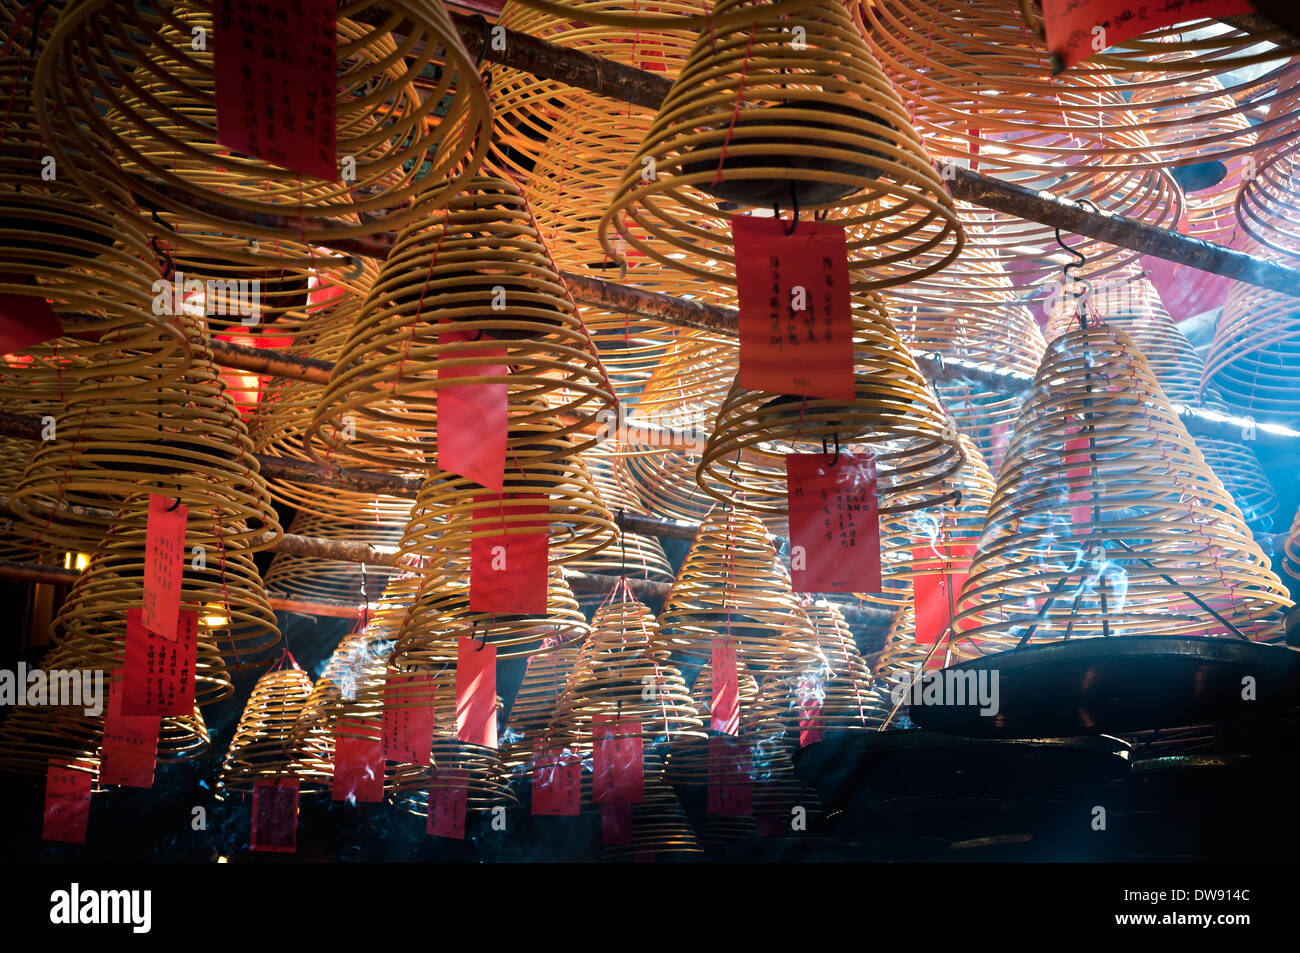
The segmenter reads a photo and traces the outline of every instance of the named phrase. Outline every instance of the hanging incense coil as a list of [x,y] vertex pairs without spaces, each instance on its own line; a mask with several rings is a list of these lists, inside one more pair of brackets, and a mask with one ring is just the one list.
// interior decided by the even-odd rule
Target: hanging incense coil
[[[498,806],[516,806],[518,800],[509,785],[509,776],[498,750],[456,740],[456,702],[454,661],[449,667],[433,670],[409,663],[407,658],[400,667],[405,671],[434,677],[434,729],[430,765],[389,764],[386,786],[393,803],[413,814],[427,816],[429,793],[450,789],[459,783],[465,785],[467,810],[482,811]],[[464,772],[465,777],[459,782],[452,772]],[[454,657],[455,645],[453,641],[450,652]],[[496,710],[503,708],[498,697]]]
[[697,858],[703,851],[688,817],[670,788],[662,783],[647,782],[643,790],[641,802],[629,806],[631,820],[629,842],[625,844],[612,844],[601,846],[602,858],[610,861],[643,862],[686,860]]
[[[546,405],[523,423],[540,423],[549,412],[552,429],[561,434],[576,433],[595,420],[596,411],[615,403],[591,341],[532,221],[531,213],[517,187],[502,179],[479,177],[440,214],[421,206],[422,218],[399,235],[342,352],[305,438],[312,442],[320,433],[335,458],[384,465],[394,461],[419,466],[407,453],[413,444],[426,443],[422,469],[435,469],[436,394],[439,389],[466,383],[505,383],[514,397]],[[439,379],[438,369],[497,366],[508,365],[509,373]],[[356,433],[349,440],[346,433],[349,417]],[[323,455],[309,442],[308,449],[318,460]]]
[[206,515],[213,521],[212,538],[196,538],[191,545],[205,545],[214,553],[250,552],[271,545],[281,534],[243,422],[213,366],[212,357],[197,328],[191,326],[194,361],[176,382],[153,381],[141,394],[102,400],[92,391],[69,396],[67,409],[56,417],[55,439],[38,444],[21,480],[10,495],[9,507],[24,521],[21,531],[38,539],[92,552],[115,519],[122,501],[147,489],[179,500],[192,510],[192,520]]
[[519,773],[532,767],[535,745],[546,740],[547,732],[566,689],[582,643],[577,639],[555,640],[530,657],[521,682],[509,711],[502,737],[502,759],[512,772]]
[[[690,31],[731,29],[747,24],[752,15],[744,10],[725,13],[717,9],[709,10],[705,4],[694,5],[664,0],[643,4],[635,3],[629,8],[625,0],[610,2],[560,2],[556,0],[515,0],[516,6],[538,11],[552,17],[576,19],[588,24],[617,27],[627,31],[685,30]],[[769,5],[774,15],[786,15],[802,11],[810,5],[810,0],[777,0]]]
[[[1123,274],[1127,281],[1121,285],[1110,284],[1087,300],[1088,311],[1125,332],[1144,355],[1164,394],[1173,403],[1227,412],[1228,408],[1214,392],[1201,390],[1204,362],[1200,354],[1173,321],[1151,283],[1134,268]],[[1197,443],[1207,463],[1231,494],[1251,529],[1261,532],[1270,531],[1277,508],[1277,496],[1254,453],[1241,442],[1199,435]],[[1068,309],[1062,307],[1060,317],[1053,319],[1052,324],[1066,325]]]
[[[243,711],[218,776],[217,795],[223,799],[229,795],[251,793],[256,781],[291,777],[293,760],[291,734],[299,714],[311,693],[312,683],[309,675],[295,666],[266,672],[255,684]],[[309,777],[300,779],[300,792],[318,793],[323,789],[318,780]]]
[[1072,637],[1145,635],[1194,636],[1233,634],[1263,642],[1281,638],[1281,615],[1292,604],[1226,490],[1209,469],[1138,349],[1123,331],[1104,325],[1071,330],[1052,342],[1013,438],[961,598],[953,649],[961,658]]
[[963,449],[966,455],[966,466],[942,486],[950,492],[939,504],[919,509],[905,509],[881,516],[880,538],[882,593],[857,593],[858,599],[895,609],[912,604],[913,580],[920,573],[954,576],[964,574],[964,559],[953,558],[952,546],[974,545],[979,540],[987,510],[995,490],[994,479],[970,440],[962,434]]
[[[1175,41],[1180,31],[1173,27],[1121,45],[1053,76],[1050,53],[1041,35],[1027,27],[1019,0],[889,0],[858,4],[865,39],[893,79],[928,145],[934,132],[960,139],[962,152],[994,167],[1025,161],[1034,143],[1053,141],[1053,150],[1068,163],[1076,158],[1120,168],[1162,168],[1174,163],[1220,159],[1252,150],[1257,144],[1238,130],[1223,131],[1208,125],[1206,138],[1187,131],[1222,119],[1225,109],[1246,113],[1266,107],[1298,67],[1282,62],[1294,55],[1294,43],[1262,48],[1247,31],[1220,26],[1216,35],[1184,43]],[[1289,135],[1285,123],[1275,122],[1255,130],[1260,142]],[[1236,74],[1242,51],[1257,62],[1274,61],[1272,68]],[[1186,84],[1212,77],[1222,79],[1223,86]],[[1148,103],[1169,104],[1154,117]],[[1225,95],[1237,106],[1233,110],[1224,103]]]
[[[30,78],[36,63],[23,57],[0,56],[0,84],[9,90],[8,103],[0,120],[0,158],[7,172],[0,187],[0,294],[47,301],[58,318],[64,336],[25,349],[22,355],[5,357],[0,395],[29,399],[58,399],[94,387],[103,395],[144,387],[132,377],[176,376],[185,370],[189,350],[180,326],[152,308],[154,282],[160,277],[156,257],[132,214],[115,213],[106,207],[128,198],[113,183],[103,182],[86,194],[73,185],[70,163],[57,158],[37,130],[30,97]],[[154,364],[170,360],[161,370]]]
[[590,636],[584,641],[551,728],[551,736],[577,751],[591,751],[593,720],[604,717],[640,721],[642,728],[644,750],[688,737],[707,737],[701,718],[679,669],[669,663],[670,646],[663,640],[651,609],[632,598],[626,586],[616,589],[607,602],[594,613]]
[[346,710],[349,723],[347,730],[352,734],[359,732],[375,741],[380,737],[381,721],[379,711],[360,712],[357,705],[363,680],[382,670],[382,659],[376,657],[376,642],[364,633],[355,633],[344,638],[330,656],[297,715],[289,740],[293,756],[291,774],[300,778],[311,778],[324,786],[332,786],[334,765],[336,732],[342,730],[340,714]]
[[[384,5],[374,27],[360,21],[370,8],[361,2],[339,8],[336,31],[339,54],[335,121],[337,158],[356,161],[331,182],[303,176],[259,159],[233,154],[217,141],[213,56],[208,46],[194,50],[190,31],[198,26],[213,34],[212,6],[206,2],[179,14],[160,0],[137,6],[116,0],[79,0],[64,11],[51,35],[35,81],[37,110],[44,134],[60,158],[80,157],[73,174],[98,188],[106,181],[136,193],[141,205],[177,214],[216,233],[301,242],[307,232],[329,227],[333,238],[356,238],[400,226],[419,214],[416,197],[435,202],[458,192],[485,157],[491,115],[485,89],[444,7],[424,0],[408,0]],[[434,80],[419,81],[440,51],[443,58]],[[267,213],[283,215],[282,224],[250,216]],[[389,29],[402,22],[401,41]]]
[[675,650],[687,656],[711,658],[713,638],[728,637],[736,641],[738,663],[763,670],[789,670],[817,655],[809,623],[792,592],[788,575],[762,523],[749,514],[718,506],[703,521],[687,553],[659,620]]
[[[233,691],[227,673],[259,668],[268,663],[281,638],[249,548],[239,543],[238,525],[195,504],[189,515],[185,529],[183,573],[180,585],[180,609],[199,613],[198,663],[196,669],[197,697],[201,705],[226,697]],[[127,499],[114,526],[103,539],[87,569],[79,577],[52,628],[54,640],[105,667],[119,667],[124,657],[127,610],[143,605],[148,509],[147,495]],[[202,560],[189,554],[203,553]]]
[[[264,581],[265,591],[308,601],[337,601],[359,597],[363,592],[372,597],[382,591],[392,567],[359,564],[309,556],[281,553],[274,556]],[[381,549],[396,550],[404,525],[397,515],[385,522],[330,520],[310,513],[299,512],[288,531],[295,535],[368,544]]]
[[[845,7],[830,0],[814,0],[807,10],[781,19],[774,7],[745,0],[722,0],[713,9],[714,18],[746,13],[747,24],[729,31],[714,28],[701,33],[633,161],[626,167],[615,200],[600,223],[602,244],[610,258],[621,260],[612,237],[615,231],[629,248],[662,265],[710,283],[735,285],[729,223],[736,205],[769,209],[774,205],[826,217],[849,230],[850,268],[862,286],[885,287],[935,270],[956,257],[962,240],[950,199],[890,82],[874,60]],[[912,259],[942,246],[942,257],[918,264]],[[791,43],[795,30],[807,42]]]
[[875,453],[881,515],[931,504],[945,495],[941,484],[960,469],[964,460],[957,432],[886,315],[881,299],[874,293],[856,296],[853,318],[855,346],[855,397],[853,402],[750,391],[735,383],[719,411],[717,421],[700,463],[701,487],[724,502],[733,499],[736,506],[769,514],[785,513],[787,503],[784,458],[787,454],[820,452],[829,440],[851,453],[857,446]]
[[[45,776],[50,758],[75,762],[96,773],[101,761],[105,714],[86,715],[85,706],[17,705],[0,724],[0,770],[31,776]],[[159,767],[201,757],[208,753],[211,737],[198,707],[188,716],[161,716],[156,756]],[[56,646],[40,662],[45,672],[73,671],[83,678],[103,674],[101,704],[106,712],[108,706],[111,676],[96,663],[64,647]]]
[[879,700],[873,692],[874,677],[871,668],[857,647],[853,634],[839,609],[830,603],[818,599],[809,603],[805,608],[813,628],[814,637],[823,659],[786,682],[792,690],[789,698],[787,735],[797,738],[803,729],[815,733],[819,741],[824,734],[874,729],[888,713],[888,708],[882,710]]

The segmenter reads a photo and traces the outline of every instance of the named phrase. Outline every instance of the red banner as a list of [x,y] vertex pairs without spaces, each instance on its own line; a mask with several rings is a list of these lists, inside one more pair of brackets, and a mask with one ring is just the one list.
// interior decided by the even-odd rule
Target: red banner
[[600,804],[621,804],[640,803],[643,795],[644,768],[642,728],[640,720],[618,720],[611,716],[596,715],[592,719],[593,767],[593,802]]
[[383,757],[388,760],[411,764],[426,765],[430,764],[432,740],[435,723],[435,709],[434,680],[428,676],[409,674],[396,674],[390,676],[385,685],[382,729]]
[[267,852],[293,853],[296,849],[296,837],[300,784],[297,778],[256,779],[254,786],[251,812],[250,848],[254,851]]
[[176,636],[185,562],[188,509],[178,501],[156,494],[150,494],[148,504],[144,574],[142,623],[150,631],[174,640]]
[[42,342],[63,336],[62,325],[50,304],[43,296],[0,293],[0,355],[15,354]]
[[[470,609],[475,612],[510,614],[544,614],[547,608],[549,537],[548,532],[549,502],[539,496],[478,494],[476,500],[489,499],[496,504],[476,510],[473,520],[475,533],[489,533],[471,540]],[[536,518],[507,522],[507,518],[520,516]],[[520,528],[536,530],[519,533]],[[505,534],[507,526],[514,531]]]
[[384,764],[382,740],[375,732],[372,723],[360,718],[342,718],[337,723],[335,729],[332,800],[356,803],[377,803],[383,801],[384,787]]
[[581,763],[577,756],[559,750],[549,749],[539,742],[534,748],[534,774],[532,787],[531,810],[532,815],[565,816],[577,816],[580,812],[581,790]]
[[84,844],[88,825],[92,786],[92,774],[74,769],[56,759],[50,759],[47,770],[42,838],[46,840]]
[[429,791],[426,831],[429,835],[460,840],[464,840],[467,813],[468,773],[463,769],[454,769],[439,771],[435,769],[433,782]]
[[[437,393],[437,465],[439,469],[463,476],[497,493],[501,493],[503,487],[508,431],[508,386],[506,381],[471,383],[442,386],[451,380],[480,377],[504,377],[508,374],[506,346],[466,352],[465,356],[496,358],[500,363],[488,365],[449,366],[439,365],[437,373],[440,384]],[[439,341],[462,339],[468,336],[463,332],[440,332]]]
[[483,644],[476,640],[462,637],[458,639],[456,686],[457,739],[462,742],[496,749],[498,745],[497,727],[496,650],[494,646]]
[[1049,50],[1060,57],[1064,69],[1129,39],[1173,25],[1203,18],[1217,19],[1256,13],[1254,7],[1244,0],[1151,0],[1147,3],[1136,5],[1126,0],[1042,0],[1043,23]]
[[111,681],[106,714],[101,756],[100,779],[101,783],[149,789],[153,787],[156,767],[157,749],[161,719],[159,715],[128,716],[122,713],[124,683],[120,674]]

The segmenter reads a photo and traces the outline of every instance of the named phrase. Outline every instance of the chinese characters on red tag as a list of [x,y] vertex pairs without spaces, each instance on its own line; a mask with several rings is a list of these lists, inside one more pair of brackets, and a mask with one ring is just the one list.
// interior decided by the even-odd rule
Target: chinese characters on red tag
[[882,592],[876,467],[874,457],[840,452],[837,459],[832,454],[798,454],[786,456],[788,512],[790,529],[791,575],[794,592]]
[[792,235],[786,235],[787,224],[777,219],[739,216],[732,221],[739,303],[739,387],[778,394],[851,401],[855,394],[852,318],[846,237],[843,227],[825,223],[800,222]]
[[218,142],[236,151],[293,171],[332,182],[338,178],[336,151],[336,107],[337,85],[336,17],[338,7],[334,0],[289,0],[273,4],[244,0],[213,0],[215,97]]

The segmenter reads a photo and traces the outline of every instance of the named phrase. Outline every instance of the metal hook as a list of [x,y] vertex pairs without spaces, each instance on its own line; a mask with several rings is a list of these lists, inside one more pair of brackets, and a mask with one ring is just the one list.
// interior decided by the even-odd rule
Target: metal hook
[[[829,464],[830,467],[834,467],[837,463],[840,457],[841,451],[841,447],[839,439],[838,431],[832,435],[834,439],[834,454]],[[824,455],[828,450],[825,436],[822,439],[822,449]]]
[[478,647],[475,651],[482,651],[486,646],[486,636],[479,634],[477,621],[472,625],[472,631],[471,638],[477,640],[479,643]]
[[182,502],[181,498],[178,495],[172,505],[166,509],[166,512],[172,512],[178,509]]
[[[790,192],[791,206],[793,213],[793,218],[790,225],[785,231],[787,237],[792,235],[797,227],[800,213],[795,183],[792,179],[790,182]],[[773,206],[774,217],[780,219],[780,213],[779,204],[774,201]]]
[[[1055,239],[1059,247],[1075,258],[1075,262],[1067,262],[1062,267],[1062,276],[1067,287],[1072,287],[1076,283],[1086,288],[1085,300],[1090,297],[1093,289],[1092,283],[1087,279],[1081,276],[1076,278],[1071,272],[1086,265],[1088,258],[1076,248],[1067,245],[1063,240],[1059,226],[1054,226]],[[1081,199],[1076,203],[1095,213],[1099,211],[1098,207],[1091,201],[1087,199]],[[1087,325],[1086,313],[1080,308],[1078,318],[1081,328],[1086,329]]]

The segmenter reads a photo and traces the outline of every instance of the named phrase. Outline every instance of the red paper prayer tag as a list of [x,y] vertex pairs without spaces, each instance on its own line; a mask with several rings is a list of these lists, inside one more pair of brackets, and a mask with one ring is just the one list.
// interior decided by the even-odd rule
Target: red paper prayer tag
[[837,461],[832,454],[799,454],[786,456],[792,580],[794,592],[882,592],[876,467],[874,456],[839,453]]
[[1127,0],[1042,0],[1042,14],[1048,48],[1061,59],[1064,69],[1131,38],[1168,26],[1202,18],[1216,19],[1255,13],[1254,6],[1245,0],[1154,0],[1150,4],[1135,5]]
[[642,799],[644,774],[642,727],[639,720],[617,720],[610,716],[597,715],[592,717],[593,768],[593,802],[600,804],[621,804],[640,803]]
[[711,679],[711,730],[733,736],[739,732],[740,708],[736,644],[732,639],[716,638],[712,642]]
[[0,355],[15,354],[42,342],[62,336],[63,332],[61,324],[51,305],[45,298],[38,295],[22,295],[10,293],[0,293]]
[[601,805],[601,841],[603,845],[622,845],[631,843],[631,805],[626,803],[606,803]]
[[100,777],[101,783],[142,788],[152,788],[154,783],[158,740],[161,720],[159,715],[130,716],[122,714],[124,683],[120,677],[115,677],[110,685],[101,756]]
[[[508,427],[508,384],[502,380],[496,383],[472,383],[440,386],[437,392],[437,465],[440,469],[466,477],[497,493],[503,489]],[[459,378],[504,377],[509,373],[506,365],[507,349],[503,346],[465,353],[498,360],[497,364],[448,367],[440,365],[437,373],[440,384]],[[464,333],[440,332],[440,344],[448,337],[459,340],[468,336]]]
[[382,739],[374,732],[372,724],[364,720],[343,718],[336,723],[332,788],[332,800],[359,803],[377,803],[383,800],[384,786],[384,765]]
[[88,825],[92,786],[92,774],[74,769],[56,759],[49,759],[45,795],[42,839],[84,845]]
[[298,778],[257,779],[254,783],[251,812],[250,847],[252,851],[291,853],[296,850],[296,837],[300,786]]
[[833,224],[800,221],[791,236],[786,234],[788,224],[777,219],[738,215],[732,221],[739,303],[739,386],[752,390],[849,401],[855,397],[854,354],[847,246],[844,228]]
[[128,609],[123,684],[122,710],[124,715],[194,715],[195,675],[198,615],[194,610],[181,611],[175,638],[169,639],[148,630],[143,624],[140,609]]
[[251,0],[213,0],[213,51],[218,142],[244,155],[258,158],[296,172],[333,182],[339,178],[336,150],[336,98],[337,94],[336,3],[332,0],[302,0],[272,5]]
[[429,792],[426,831],[429,835],[464,840],[467,808],[468,775],[464,768],[440,771],[435,770]]
[[428,676],[403,674],[390,677],[384,688],[383,731],[383,758],[403,763],[425,765],[430,763],[432,738],[435,725],[434,702],[434,680]]
[[[547,608],[549,538],[548,531],[549,502],[537,495],[498,495],[478,494],[475,499],[490,499],[494,504],[479,509],[474,516],[475,533],[488,533],[471,541],[470,593],[470,611],[507,614],[543,614]],[[507,517],[534,517],[519,521]]]
[[498,745],[497,729],[496,664],[496,648],[462,636],[458,639],[456,681],[457,739],[462,742],[496,749]]
[[1067,440],[1064,449],[1068,452],[1066,476],[1069,489],[1070,521],[1072,526],[1084,528],[1085,533],[1092,521],[1090,482],[1091,475],[1090,440],[1086,436]]
[[819,695],[814,686],[804,686],[800,688],[799,711],[799,744],[801,748],[822,741],[823,735],[822,705],[819,699]]
[[708,758],[708,813],[735,816],[749,816],[752,812],[752,756],[747,746],[737,744],[729,738],[709,737]]
[[147,520],[142,622],[149,630],[172,640],[176,637],[185,559],[187,508],[164,496],[150,493]]
[[969,572],[976,545],[974,541],[945,541],[914,538],[912,542],[913,556],[913,603],[915,612],[916,644],[931,645],[940,640],[956,611],[958,598]]
[[547,748],[541,741],[534,746],[534,771],[531,814],[536,815],[563,816],[577,816],[580,812],[581,790],[581,762],[576,756],[562,751]]

